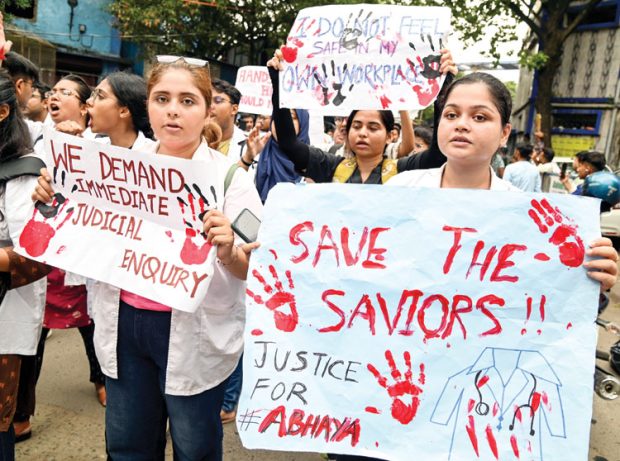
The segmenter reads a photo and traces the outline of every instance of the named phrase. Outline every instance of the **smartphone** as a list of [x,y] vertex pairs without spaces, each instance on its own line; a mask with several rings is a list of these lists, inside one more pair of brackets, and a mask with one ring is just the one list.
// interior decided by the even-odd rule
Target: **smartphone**
[[560,179],[564,179],[566,176],[566,172],[568,167],[568,163],[563,163],[561,167]]
[[241,212],[233,222],[231,226],[234,232],[247,243],[255,242],[257,238],[258,232],[261,222],[248,208],[241,211]]

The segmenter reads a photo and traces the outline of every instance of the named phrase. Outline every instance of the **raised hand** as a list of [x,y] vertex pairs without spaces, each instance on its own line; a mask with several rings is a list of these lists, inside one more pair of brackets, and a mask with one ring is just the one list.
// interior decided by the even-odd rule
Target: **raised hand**
[[402,373],[397,369],[391,350],[386,350],[385,355],[394,383],[389,385],[386,378],[371,363],[367,364],[367,368],[377,380],[379,385],[384,388],[392,399],[391,411],[392,417],[404,425],[410,423],[416,415],[420,402],[419,396],[423,391],[422,387],[425,382],[424,364],[421,363],[419,367],[420,372],[416,382],[414,384],[410,352],[405,351],[403,355],[405,361],[406,369],[403,377]]

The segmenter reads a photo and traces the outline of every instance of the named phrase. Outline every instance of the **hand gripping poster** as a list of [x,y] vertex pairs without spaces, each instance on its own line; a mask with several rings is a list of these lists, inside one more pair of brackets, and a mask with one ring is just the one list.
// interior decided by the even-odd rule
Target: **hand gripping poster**
[[300,11],[282,48],[284,69],[280,73],[280,107],[315,109],[329,115],[347,114],[353,109],[415,110],[429,106],[440,90],[444,77],[439,73],[440,50],[446,47],[451,15],[448,7],[419,7],[359,4],[355,5],[336,5],[306,8]]
[[236,423],[244,445],[249,448],[352,454],[395,460],[532,460],[559,461],[587,459],[590,426],[599,285],[586,276],[587,245],[600,235],[597,200],[582,197],[511,192],[330,184],[304,186],[278,185],[267,200],[259,239],[263,245],[253,254],[248,275],[243,388]]
[[212,278],[216,253],[202,232],[202,216],[210,209],[221,209],[224,195],[222,178],[226,175],[210,162],[195,160],[190,161],[151,153],[142,153],[47,130],[44,137],[47,167],[55,194],[52,204],[36,204],[15,249],[25,256],[88,278],[105,282],[181,310],[193,312],[204,297]]

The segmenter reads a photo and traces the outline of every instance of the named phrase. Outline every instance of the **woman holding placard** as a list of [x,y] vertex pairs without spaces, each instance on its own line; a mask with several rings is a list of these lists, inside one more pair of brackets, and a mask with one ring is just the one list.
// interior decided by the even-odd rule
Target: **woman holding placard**
[[[162,56],[153,68],[148,83],[147,99],[149,119],[158,142],[149,150],[159,155],[168,155],[212,166],[216,171],[233,172],[232,179],[217,209],[211,209],[203,217],[205,239],[217,253],[213,277],[205,296],[195,313],[190,313],[103,283],[95,283],[92,291],[97,325],[95,342],[106,378],[108,397],[106,416],[106,436],[108,453],[112,460],[164,459],[166,422],[169,417],[175,460],[222,460],[222,433],[220,413],[227,378],[237,365],[243,346],[245,279],[248,267],[250,250],[257,245],[238,246],[241,242],[234,236],[230,223],[245,207],[260,217],[261,205],[255,187],[245,172],[232,169],[235,162],[209,148],[202,134],[211,101],[211,83],[207,63],[197,59]],[[53,192],[47,182],[41,178],[33,198],[48,202]],[[208,191],[210,184],[200,184],[200,188]]]
[[[389,181],[387,185],[402,185],[414,187],[429,187],[518,191],[514,186],[496,176],[490,165],[493,155],[507,142],[511,129],[510,118],[512,107],[511,96],[504,84],[489,74],[479,72],[470,74],[456,81],[447,89],[441,109],[437,135],[439,148],[447,158],[447,162],[440,168],[421,171],[410,171],[397,175]],[[591,242],[590,247],[584,254],[591,259],[583,263],[583,267],[587,269],[587,275],[601,284],[601,290],[605,291],[613,286],[617,280],[617,267],[618,255],[608,238],[601,238]],[[556,224],[561,221],[554,209]]]
[[[282,70],[282,50],[276,50],[273,58],[267,63],[274,88],[273,95],[273,118],[281,149],[288,155],[295,165],[296,169],[316,182],[329,182],[382,184],[399,172],[408,170],[438,167],[445,162],[445,157],[434,147],[421,154],[395,160],[386,158],[385,152],[390,140],[390,133],[394,125],[394,117],[391,111],[367,110],[353,110],[347,119],[346,128],[346,144],[353,155],[352,158],[346,159],[296,141],[293,126],[288,109],[279,109],[279,97],[278,92],[279,84],[277,71]],[[440,70],[442,74],[456,74],[457,70],[452,60],[451,53],[447,50],[441,50]]]

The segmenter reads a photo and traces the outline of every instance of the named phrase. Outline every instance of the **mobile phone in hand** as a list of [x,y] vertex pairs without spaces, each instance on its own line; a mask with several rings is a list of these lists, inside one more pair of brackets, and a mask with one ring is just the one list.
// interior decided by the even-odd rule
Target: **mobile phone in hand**
[[261,221],[248,209],[246,208],[238,215],[231,225],[233,231],[247,243],[251,243],[256,241]]
[[568,167],[568,163],[563,163],[561,169],[560,175],[560,179],[564,179],[566,176],[566,172]]

